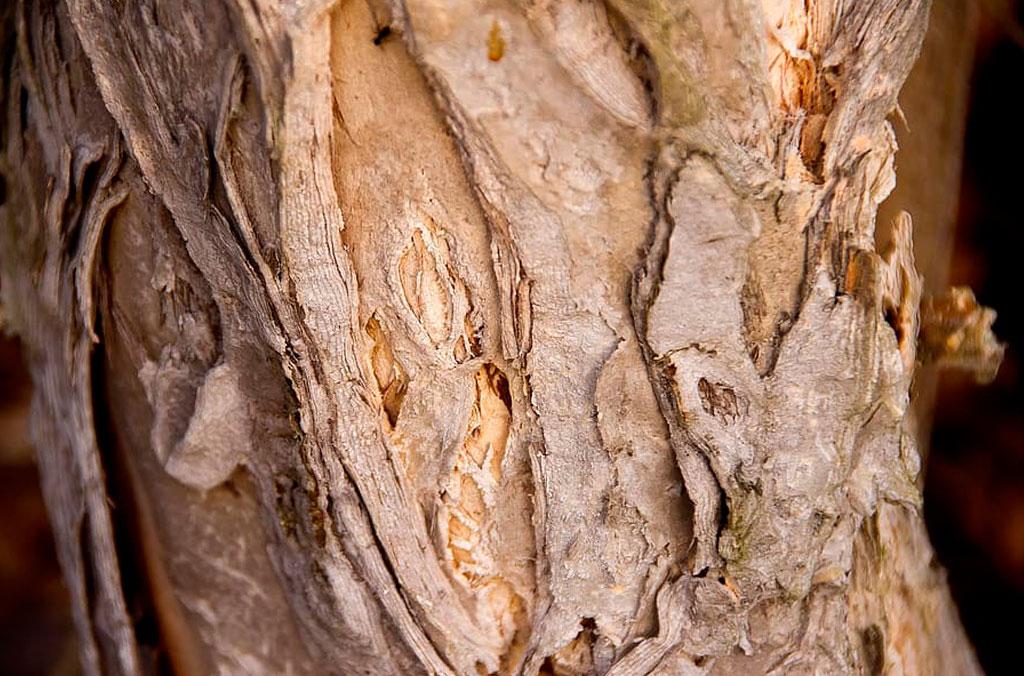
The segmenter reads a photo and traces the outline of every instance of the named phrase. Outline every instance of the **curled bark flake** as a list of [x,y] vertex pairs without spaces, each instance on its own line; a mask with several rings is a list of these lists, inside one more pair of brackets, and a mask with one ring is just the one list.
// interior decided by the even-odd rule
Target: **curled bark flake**
[[248,399],[242,390],[237,369],[226,363],[215,367],[208,372],[196,393],[195,407],[184,435],[165,459],[164,465],[168,473],[186,485],[201,489],[209,489],[224,482],[241,462],[247,459],[251,450],[252,428]]
[[997,315],[992,309],[978,304],[972,291],[966,287],[953,287],[939,297],[926,297],[921,306],[921,331],[918,349],[923,362],[965,370],[973,374],[978,383],[992,382],[998,372],[1006,347],[998,341],[991,329]]

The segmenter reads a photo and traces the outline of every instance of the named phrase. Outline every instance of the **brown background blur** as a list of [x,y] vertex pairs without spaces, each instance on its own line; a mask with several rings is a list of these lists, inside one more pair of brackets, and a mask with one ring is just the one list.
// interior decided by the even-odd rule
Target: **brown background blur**
[[[984,668],[990,675],[1022,673],[1019,645],[1024,638],[1024,397],[1021,356],[1024,352],[1024,306],[1021,302],[1024,244],[1024,105],[1018,102],[1024,78],[1024,34],[1006,13],[986,12],[982,17],[970,96],[958,222],[950,282],[973,287],[980,302],[999,311],[996,333],[1009,347],[997,381],[985,387],[976,386],[969,377],[944,372],[940,379],[925,484],[925,516],[940,560],[948,570],[949,580],[963,620]],[[0,674],[79,674],[67,595],[61,580],[30,449],[27,416],[32,393],[16,342],[0,337]]]
[[1009,347],[996,381],[984,387],[975,386],[970,377],[949,371],[941,374],[924,485],[926,522],[941,563],[945,566],[964,623],[984,669],[991,675],[1024,673],[1020,654],[1024,631],[1024,385],[1021,381],[1024,351],[1024,264],[1024,115],[1021,91],[1024,80],[1024,33],[1020,28],[1024,13],[1024,2],[1019,2],[1017,13],[983,12],[969,103],[957,226],[950,283],[973,287],[980,303],[998,310],[995,333]]

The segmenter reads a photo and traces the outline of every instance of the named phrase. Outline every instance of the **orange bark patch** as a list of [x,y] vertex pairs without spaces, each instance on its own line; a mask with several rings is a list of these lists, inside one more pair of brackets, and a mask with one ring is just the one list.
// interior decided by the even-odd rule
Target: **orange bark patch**
[[503,58],[505,50],[505,41],[501,34],[501,29],[498,22],[494,21],[489,32],[488,43],[488,56],[489,60],[495,62],[499,61]]
[[502,467],[512,421],[507,379],[498,368],[488,363],[480,367],[475,374],[476,395],[467,424],[467,432],[450,477],[444,502],[447,509],[447,546],[456,578],[462,581],[475,596],[480,620],[494,630],[503,644],[507,661],[520,648],[527,618],[524,600],[503,574],[501,563],[496,555],[493,515],[497,507],[497,498],[503,475]]
[[370,353],[371,366],[381,397],[381,406],[391,427],[395,428],[408,383],[408,379],[401,365],[394,356],[387,336],[376,317],[371,317],[366,324],[366,332],[373,342]]

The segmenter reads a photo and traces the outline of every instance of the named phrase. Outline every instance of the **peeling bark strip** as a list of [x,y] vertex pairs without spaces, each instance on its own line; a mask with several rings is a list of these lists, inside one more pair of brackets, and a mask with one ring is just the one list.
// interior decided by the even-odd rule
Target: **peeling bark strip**
[[[889,253],[874,252],[875,212],[894,184],[891,110],[923,37],[927,1],[578,0],[527,3],[411,0],[108,2],[43,0],[0,10],[3,21],[2,292],[4,319],[28,346],[36,387],[34,420],[44,487],[73,601],[86,673],[147,673],[161,654],[181,673],[489,674],[978,673],[920,522],[917,450],[903,423],[915,368],[921,283],[913,262],[910,216],[899,217]],[[928,304],[923,345],[930,358],[998,363],[990,316],[960,292]],[[143,630],[129,609],[147,608],[159,628],[157,643]]]

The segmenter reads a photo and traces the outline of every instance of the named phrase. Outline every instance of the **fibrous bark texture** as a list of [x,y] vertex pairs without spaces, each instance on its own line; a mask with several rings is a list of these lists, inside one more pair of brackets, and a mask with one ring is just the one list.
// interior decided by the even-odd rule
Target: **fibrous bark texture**
[[914,267],[909,215],[898,216],[888,252],[874,252],[876,209],[894,186],[894,134],[887,120],[926,30],[927,0],[564,0],[509,1],[41,0],[4,9],[3,317],[27,344],[36,388],[35,427],[44,487],[73,598],[86,672],[146,673],[163,659],[182,673],[507,674],[970,673],[978,671],[920,521],[917,446],[904,424],[915,367],[921,281]]
[[[894,191],[879,208],[875,241],[887,241],[891,235],[889,226],[900,211],[908,211],[921,227],[915,228],[914,245],[916,265],[924,280],[925,297],[943,294],[949,283],[958,213],[966,124],[982,3],[971,0],[943,0],[930,8],[928,29],[917,60],[899,96],[899,114],[893,124],[899,146],[897,160],[898,180]],[[936,370],[927,368],[916,371],[911,394],[911,419],[924,456],[928,451],[938,374]]]

